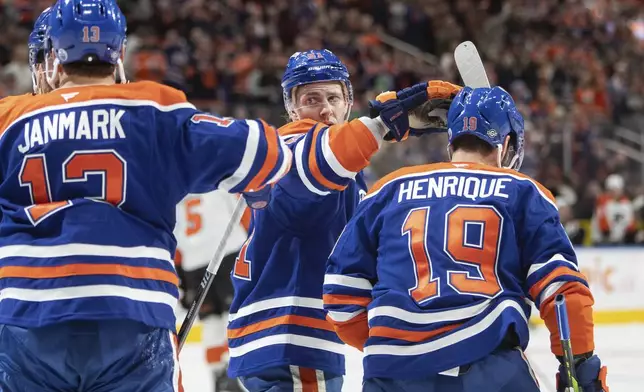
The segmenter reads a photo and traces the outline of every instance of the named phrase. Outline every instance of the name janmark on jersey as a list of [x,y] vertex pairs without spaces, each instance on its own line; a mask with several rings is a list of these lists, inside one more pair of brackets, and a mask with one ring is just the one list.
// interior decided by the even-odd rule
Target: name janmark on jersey
[[120,120],[126,112],[121,109],[97,109],[93,110],[85,110],[78,112],[57,113],[35,118],[25,124],[24,131],[24,142],[18,146],[19,152],[24,154],[34,147],[46,144],[51,141],[64,139],[75,140],[105,140],[122,139],[127,138]]

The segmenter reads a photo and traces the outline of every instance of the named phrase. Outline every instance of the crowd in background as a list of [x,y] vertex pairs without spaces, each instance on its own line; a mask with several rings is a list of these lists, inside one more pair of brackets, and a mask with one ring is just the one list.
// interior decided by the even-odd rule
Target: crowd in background
[[[644,132],[644,72],[640,71],[644,58],[644,4],[638,0],[218,0],[119,0],[128,21],[128,50],[125,61],[130,80],[152,79],[184,90],[189,99],[204,110],[238,118],[262,117],[279,126],[285,122],[280,81],[287,59],[295,51],[326,47],[339,55],[349,68],[355,92],[354,116],[364,114],[367,101],[382,91],[400,89],[422,80],[437,79],[461,82],[451,55],[460,41],[472,40],[483,55],[492,84],[501,85],[512,93],[526,119],[527,149],[522,171],[544,183],[556,196],[565,226],[574,242],[599,243],[644,242],[644,236],[638,229],[644,212],[644,153],[641,136]],[[0,24],[5,28],[0,38],[0,97],[28,92],[32,86],[27,63],[26,39],[34,19],[51,0],[0,0]],[[372,181],[401,166],[446,160],[445,135],[434,135],[384,147],[367,173]],[[406,48],[391,45],[392,40],[406,43]]]

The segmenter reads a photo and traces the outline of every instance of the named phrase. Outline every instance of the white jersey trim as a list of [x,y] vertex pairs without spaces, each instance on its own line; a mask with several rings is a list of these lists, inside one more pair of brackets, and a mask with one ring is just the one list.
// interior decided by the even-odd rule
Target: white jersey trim
[[335,285],[358,289],[367,290],[372,290],[373,286],[369,280],[362,278],[348,276],[337,274],[326,274],[324,278],[324,285]]
[[302,182],[309,191],[315,194],[323,196],[330,194],[330,191],[323,191],[315,187],[310,181],[307,177],[304,171],[303,162],[303,153],[304,143],[307,138],[303,138],[296,143],[294,154],[296,168],[298,175]]
[[289,169],[292,161],[292,152],[288,146],[284,142],[280,137],[279,142],[279,146],[282,151],[284,158],[281,165],[279,170],[276,173],[266,184],[271,184],[277,181],[283,177]]
[[578,267],[575,263],[571,261],[566,259],[563,255],[559,254],[555,254],[555,255],[551,257],[548,261],[541,263],[536,264],[532,264],[529,269],[527,276],[528,278],[542,268],[551,263],[556,262],[560,262],[568,264],[574,271],[579,271]]
[[269,346],[283,344],[287,344],[326,351],[341,355],[344,355],[345,351],[345,346],[342,344],[322,339],[307,336],[291,334],[278,334],[264,337],[236,347],[229,347],[229,353],[231,358],[241,357],[253,351]]
[[327,127],[324,131],[321,141],[322,145],[322,153],[326,161],[332,169],[338,176],[354,180],[357,173],[348,170],[344,168],[335,155],[329,144],[329,128]]
[[360,309],[360,310],[353,312],[347,312],[335,311],[331,310],[327,311],[327,315],[335,322],[344,322],[348,321],[365,312],[367,310],[365,309]]
[[252,120],[246,120],[249,130],[244,153],[240,164],[233,174],[220,182],[219,187],[220,188],[228,191],[236,186],[247,177],[252,167],[256,157],[259,146],[260,134],[260,128],[256,121]]
[[420,313],[412,312],[399,308],[391,306],[380,306],[372,308],[368,312],[368,319],[371,320],[378,317],[389,317],[401,320],[408,323],[424,325],[428,324],[462,320],[474,317],[486,310],[492,301],[488,299],[477,304],[467,307],[436,312],[426,313]]
[[141,302],[156,303],[168,305],[174,310],[178,302],[176,298],[170,294],[164,292],[132,288],[119,285],[86,285],[84,286],[78,286],[49,289],[37,289],[7,288],[3,289],[0,293],[0,301],[7,299],[32,302],[46,302],[60,300],[67,300],[100,297],[119,297]]
[[437,351],[446,347],[460,343],[484,331],[491,326],[496,319],[508,308],[513,308],[519,313],[527,326],[528,320],[521,306],[513,300],[504,300],[497,305],[492,311],[477,323],[473,325],[432,341],[420,344],[416,344],[408,346],[392,345],[369,345],[364,348],[364,355],[381,355],[404,356],[411,356],[422,355]]
[[322,299],[305,297],[290,296],[288,297],[282,297],[264,300],[256,302],[241,308],[235,313],[229,314],[229,322],[232,322],[238,319],[252,314],[271,309],[294,306],[297,307],[303,307],[323,310],[323,303]]
[[41,246],[33,245],[12,245],[0,247],[0,259],[11,257],[42,258],[51,258],[71,256],[94,256],[111,257],[134,258],[148,258],[162,260],[171,264],[174,270],[174,262],[168,250],[160,248],[143,246],[125,247],[106,245],[100,245],[80,243],[68,243],[70,244]]

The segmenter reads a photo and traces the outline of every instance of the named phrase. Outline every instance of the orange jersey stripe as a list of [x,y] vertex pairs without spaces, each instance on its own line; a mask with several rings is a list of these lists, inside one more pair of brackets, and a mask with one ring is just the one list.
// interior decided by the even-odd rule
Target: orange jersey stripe
[[325,294],[323,297],[323,303],[330,305],[357,305],[365,307],[373,300],[369,297],[360,297],[347,295],[343,295]]
[[532,286],[529,290],[529,295],[533,300],[537,300],[537,298],[542,291],[544,289],[557,277],[565,275],[569,275],[577,277],[582,279],[585,281],[587,280],[585,276],[581,273],[575,271],[565,266],[561,266],[556,268]]
[[245,190],[247,191],[260,189],[270,173],[275,167],[279,157],[280,147],[278,136],[274,128],[262,120],[260,120],[264,130],[264,134],[267,144],[267,153],[263,165],[260,170],[248,184]]
[[233,329],[228,329],[228,338],[231,339],[239,338],[280,325],[295,325],[324,330],[333,331],[333,327],[328,321],[305,316],[293,315],[285,315],[254,323],[247,326]]
[[163,281],[170,283],[174,285],[178,285],[178,279],[175,273],[154,268],[142,267],[135,267],[116,264],[71,264],[67,265],[46,267],[34,267],[8,266],[0,268],[0,278],[22,278],[39,279],[58,278],[74,276],[105,275],[118,275],[135,279],[147,279]]
[[318,383],[317,379],[316,370],[314,369],[299,367],[300,378],[302,385],[302,392],[317,392],[319,391],[318,387]]
[[379,149],[378,143],[374,136],[367,126],[358,119],[355,119],[347,123],[331,126],[328,131],[329,133],[329,146],[340,164],[347,170],[353,172],[358,172],[368,166],[371,158]]
[[322,149],[317,145],[317,139],[320,132],[326,127],[323,123],[318,123],[312,135],[312,142],[308,160],[309,169],[314,178],[321,184],[328,189],[331,189],[340,191],[344,190],[348,186],[343,186],[332,182],[327,179],[322,173],[317,162],[317,151]]
[[526,179],[530,181],[553,203],[555,203],[555,199],[551,192],[544,186],[537,181],[526,175],[511,169],[499,168],[489,165],[470,163],[448,162],[450,163],[439,163],[406,167],[402,168],[391,173],[377,181],[368,192],[369,195],[377,192],[390,182],[404,176],[420,173],[451,169],[466,170],[473,170],[486,171],[496,173],[502,173]]
[[429,340],[438,335],[451,331],[464,324],[462,323],[449,325],[430,331],[411,331],[381,326],[372,327],[369,331],[369,336],[390,338],[418,343],[419,342],[423,342]]
[[[0,100],[0,113],[4,113],[0,119],[0,136],[15,121],[23,115],[27,113],[52,106],[79,103],[86,101],[102,99],[129,100],[141,100],[152,101],[163,106],[186,103],[186,97],[184,93],[171,87],[148,81],[143,81],[125,84],[82,86],[58,89],[49,93],[36,96],[29,94]],[[79,93],[72,97],[65,99],[62,94]]]

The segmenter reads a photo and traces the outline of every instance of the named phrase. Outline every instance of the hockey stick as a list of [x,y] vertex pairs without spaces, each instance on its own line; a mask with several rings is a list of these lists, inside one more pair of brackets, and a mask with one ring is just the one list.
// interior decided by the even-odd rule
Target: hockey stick
[[[485,68],[478,51],[475,45],[470,41],[464,41],[457,46],[454,51],[454,57],[457,68],[465,86],[474,88],[487,87],[491,87]],[[530,361],[534,364],[530,365],[538,375],[542,382],[546,384],[548,390],[554,390],[552,384],[548,383],[548,379],[541,370],[537,362]]]
[[206,271],[198,289],[196,296],[189,309],[178,333],[178,347],[177,351],[180,352],[187,338],[189,332],[195,321],[199,311],[205,299],[207,293],[219,269],[224,256],[224,250],[230,236],[236,225],[239,225],[245,209],[246,203],[244,198],[240,197],[235,206],[230,219],[213,257],[208,264]]
[[474,88],[487,87],[491,87],[482,61],[475,45],[470,41],[464,41],[455,48],[454,53],[455,62],[465,86]]
[[567,310],[564,295],[558,294],[555,298],[555,306],[556,316],[560,338],[563,350],[563,364],[566,374],[563,376],[567,378],[569,386],[566,388],[566,392],[580,392],[580,388],[577,381],[575,371],[573,354],[571,344],[570,331]]

